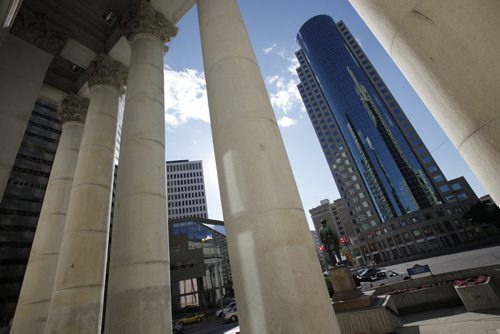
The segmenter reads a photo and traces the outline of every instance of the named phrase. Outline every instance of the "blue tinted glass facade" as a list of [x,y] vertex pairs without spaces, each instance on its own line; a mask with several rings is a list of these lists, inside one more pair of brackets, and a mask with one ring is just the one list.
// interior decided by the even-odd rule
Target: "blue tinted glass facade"
[[328,111],[333,115],[357,167],[372,201],[382,221],[437,204],[438,200],[436,190],[430,181],[421,164],[396,122],[366,74],[346,44],[331,16],[321,15],[308,20],[300,29],[297,39],[318,84],[328,104]]

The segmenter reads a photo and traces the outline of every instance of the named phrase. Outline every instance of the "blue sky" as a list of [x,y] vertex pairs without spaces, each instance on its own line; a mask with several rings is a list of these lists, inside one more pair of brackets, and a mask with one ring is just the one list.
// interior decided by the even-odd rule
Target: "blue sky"
[[[336,22],[343,20],[356,38],[394,95],[448,179],[464,175],[478,196],[486,194],[484,190],[439,126],[387,54],[354,10],[346,0],[239,0],[240,8],[273,105],[309,224],[312,225],[308,210],[319,205],[319,200],[326,199],[332,201],[340,196],[296,88],[298,81],[295,71],[297,64],[293,53],[299,48],[295,41],[297,31],[306,20],[318,14],[331,15]],[[223,220],[219,194],[209,119],[196,8],[194,8],[178,23],[179,33],[169,44],[170,49],[165,58],[165,99],[167,134],[167,160],[187,159],[203,161],[206,187],[209,218]]]

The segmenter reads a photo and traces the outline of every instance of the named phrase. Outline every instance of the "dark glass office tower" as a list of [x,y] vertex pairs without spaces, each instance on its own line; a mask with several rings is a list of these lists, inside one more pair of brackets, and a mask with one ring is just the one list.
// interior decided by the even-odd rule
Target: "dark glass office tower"
[[[332,140],[336,140],[335,135],[341,137],[359,173],[362,182],[381,221],[389,219],[438,204],[441,200],[441,195],[424,168],[425,162],[416,153],[416,148],[411,146],[412,130],[416,141],[421,146],[420,151],[429,154],[409,124],[401,127],[395,117],[396,110],[403,115],[399,108],[390,108],[396,105],[394,101],[387,103],[374,82],[377,76],[372,68],[373,78],[364,66],[360,56],[361,50],[350,34],[344,34],[330,16],[322,15],[311,19],[304,24],[298,33],[298,42],[302,50],[298,54],[299,62],[307,64],[311,72],[303,74],[302,87],[309,80],[316,81],[320,97],[324,98],[324,115],[319,115],[319,122],[327,124],[325,130],[331,128]],[[330,151],[330,165],[334,173],[338,166]],[[335,128],[330,127],[334,121],[327,122],[331,116],[335,121]],[[351,36],[352,44],[347,40]],[[324,129],[324,124],[319,126]]]
[[350,231],[351,249],[356,262],[361,265],[394,261],[405,261],[421,254],[439,255],[442,250],[448,249],[458,251],[478,238],[463,219],[463,212],[478,199],[463,177],[448,181],[443,174],[383,81],[343,22],[335,23],[329,16],[321,15],[308,20],[300,29],[297,39],[301,49],[295,53],[300,65],[297,71],[300,81],[298,88],[339,191],[346,205],[349,216],[344,219]]
[[0,202],[0,327],[8,324],[14,314],[32,244],[53,162],[61,133],[61,123],[55,107],[42,101],[37,101],[32,112],[7,183],[3,197]]

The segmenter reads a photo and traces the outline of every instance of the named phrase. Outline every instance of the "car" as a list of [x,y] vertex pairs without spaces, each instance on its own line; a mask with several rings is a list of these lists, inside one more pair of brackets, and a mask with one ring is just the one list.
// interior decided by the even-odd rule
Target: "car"
[[371,281],[371,278],[383,269],[377,268],[366,268],[364,269],[363,269],[356,274],[356,277],[359,282]]
[[215,316],[218,318],[222,318],[225,312],[228,312],[233,307],[236,305],[236,302],[234,301],[230,303],[227,306],[222,309],[220,309],[215,312]]
[[236,327],[231,329],[231,330],[224,332],[224,334],[239,334],[240,332],[240,327],[238,326]]
[[183,333],[183,325],[179,324],[174,322],[172,325],[172,333],[175,334],[179,334]]
[[176,320],[176,324],[183,325],[191,323],[200,322],[202,321],[206,314],[198,312],[193,312],[195,313],[189,313],[181,314],[179,318]]
[[238,320],[237,311],[237,306],[235,305],[234,307],[229,310],[229,311],[224,313],[224,320],[227,321],[235,322]]
[[371,277],[370,276],[370,281],[361,282],[361,286],[363,290],[381,286],[401,281],[410,279],[410,276],[407,274],[402,274],[389,270],[380,270],[380,271]]

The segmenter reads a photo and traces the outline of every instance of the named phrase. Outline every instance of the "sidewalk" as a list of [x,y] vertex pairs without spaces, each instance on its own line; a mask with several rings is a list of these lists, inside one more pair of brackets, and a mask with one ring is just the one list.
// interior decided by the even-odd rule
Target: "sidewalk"
[[396,330],[396,333],[403,334],[500,334],[500,309],[498,309],[481,313],[469,312],[462,306],[458,307],[453,307],[445,309],[439,309],[413,314],[401,317],[405,327]]

